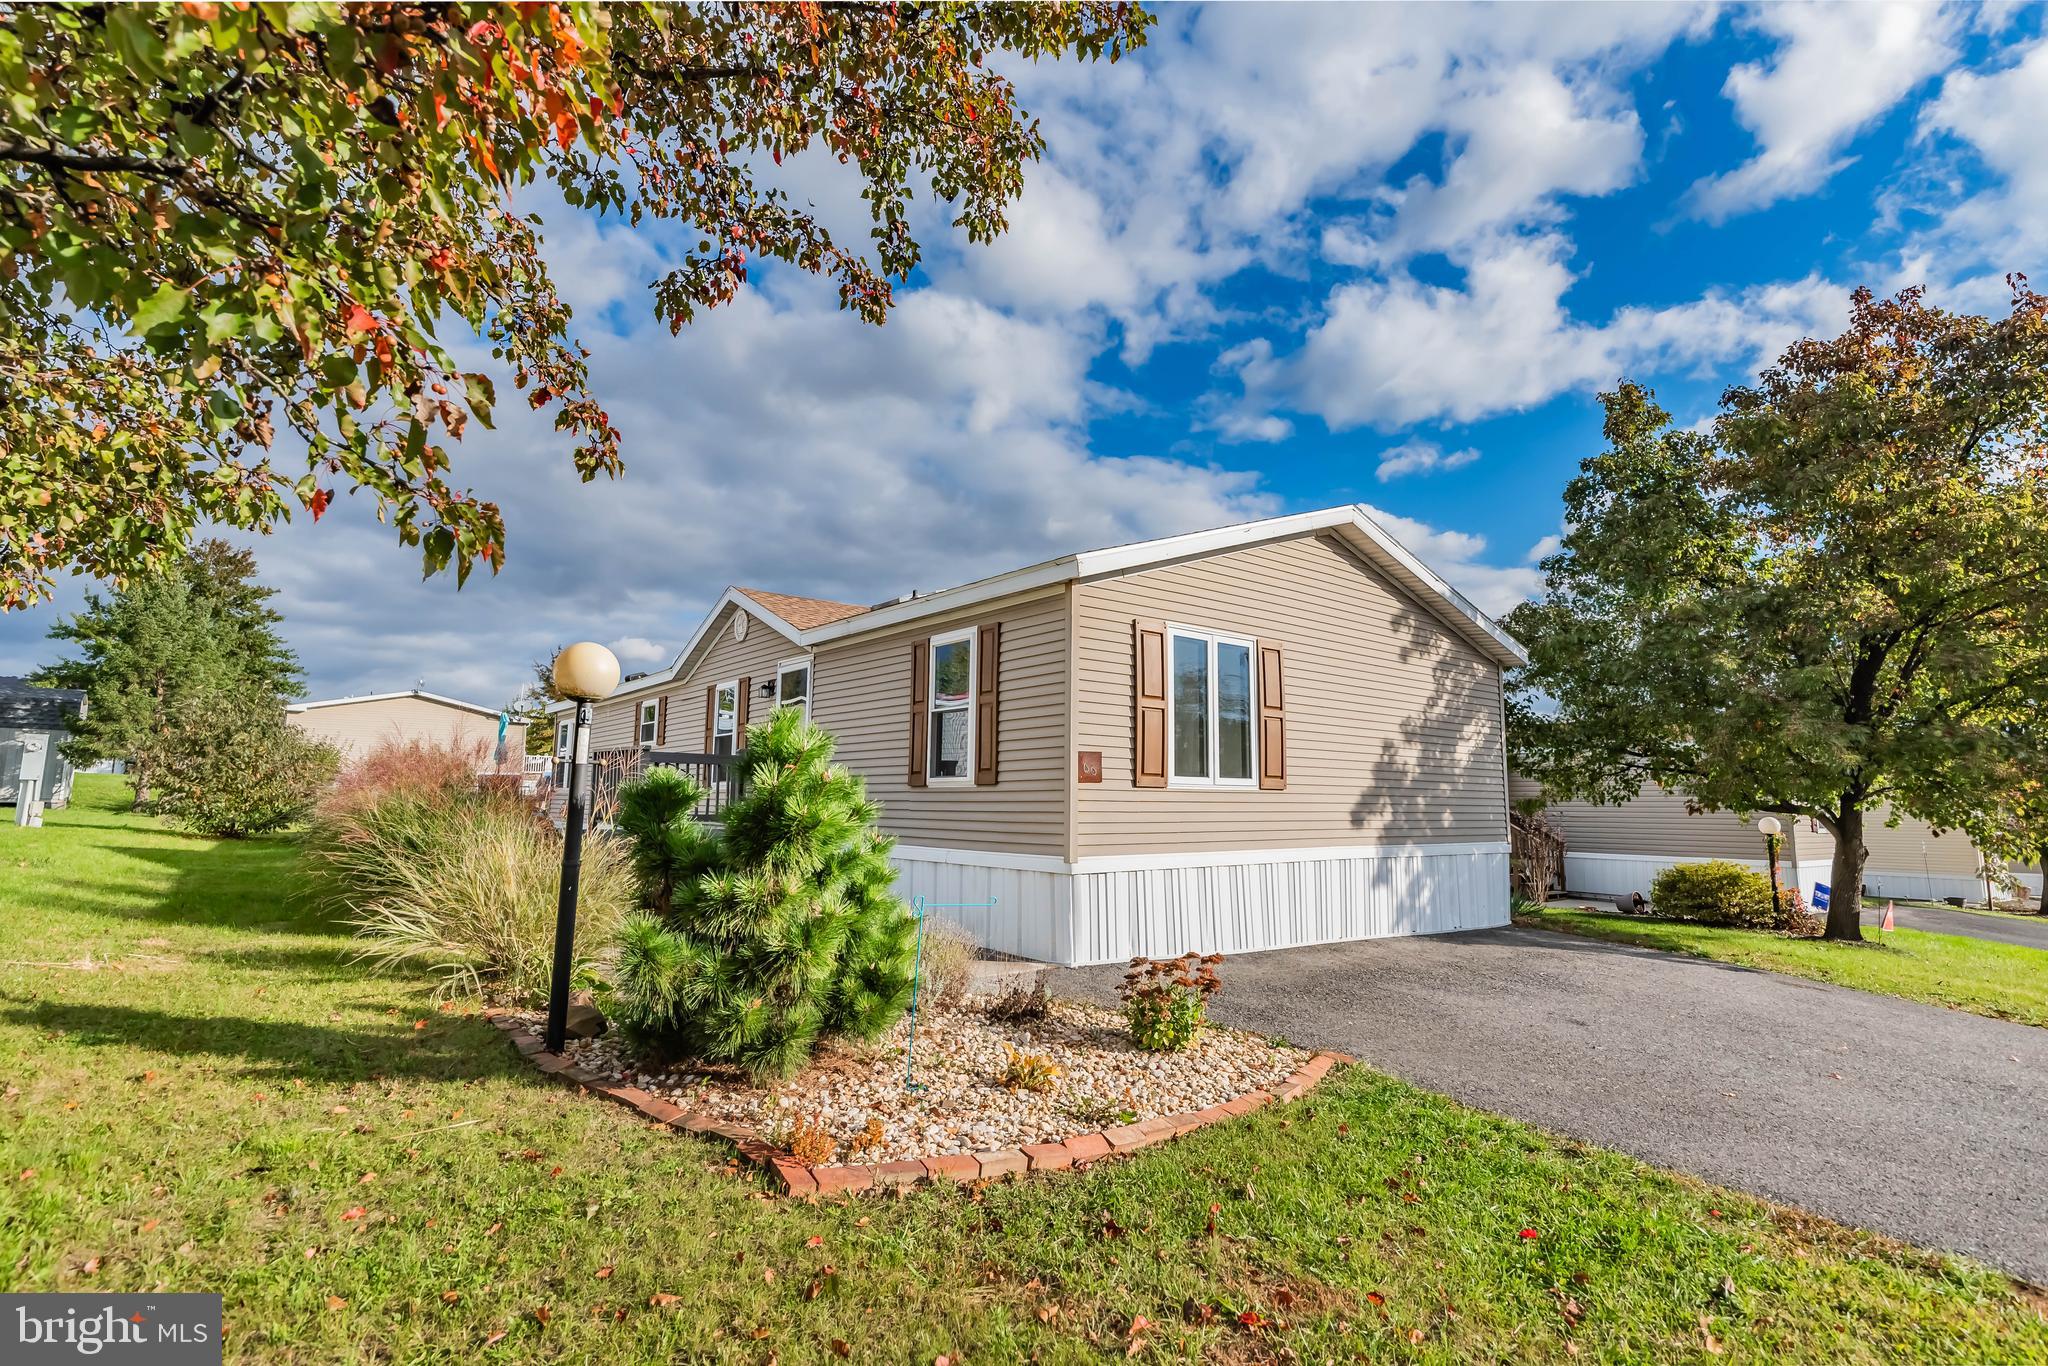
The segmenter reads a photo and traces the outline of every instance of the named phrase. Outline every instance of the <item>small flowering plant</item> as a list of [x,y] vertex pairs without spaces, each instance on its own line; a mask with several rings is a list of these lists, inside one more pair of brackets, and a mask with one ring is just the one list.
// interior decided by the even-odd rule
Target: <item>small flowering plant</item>
[[1222,954],[1201,955],[1190,952],[1174,959],[1133,958],[1123,978],[1120,994],[1134,1043],[1149,1052],[1183,1051],[1195,1041],[1206,1021],[1207,1002],[1222,985],[1215,968],[1224,960]]

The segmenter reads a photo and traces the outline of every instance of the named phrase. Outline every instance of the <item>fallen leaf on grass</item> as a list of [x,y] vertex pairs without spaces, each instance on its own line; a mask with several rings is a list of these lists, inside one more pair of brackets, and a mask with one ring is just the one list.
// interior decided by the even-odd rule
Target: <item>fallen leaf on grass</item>
[[614,1267],[611,1265],[606,1265],[599,1268],[595,1273],[596,1278],[601,1279],[609,1279],[614,1273]]
[[485,1237],[492,1236],[499,1232],[503,1227],[502,1222],[495,1222],[487,1229]]
[[329,1295],[326,1301],[327,1307],[331,1310],[339,1310],[345,1308],[349,1302],[345,1299],[339,1296]]
[[650,1296],[648,1303],[652,1307],[668,1307],[680,1302],[681,1296],[664,1292],[658,1292]]
[[95,1255],[88,1258],[82,1265],[80,1270],[83,1275],[92,1275],[97,1273],[100,1268],[101,1260],[99,1256]]
[[806,1246],[812,1248],[821,1247],[823,1242],[822,1236],[814,1235],[806,1240]]
[[1538,1231],[1532,1228],[1524,1228],[1519,1231],[1518,1237],[1525,1240],[1535,1239],[1539,1237]]
[[140,1233],[147,1233],[159,1226],[160,1220],[156,1218],[152,1218],[143,1222],[139,1229]]
[[1711,1321],[1709,1316],[1702,1314],[1699,1318],[1699,1328],[1704,1341],[1704,1347],[1707,1352],[1714,1355],[1722,1355],[1723,1349],[1721,1342],[1712,1332],[1710,1326]]
[[373,1171],[363,1173],[356,1183],[360,1185],[373,1183],[377,1178],[377,1174]]
[[540,1324],[545,1325],[551,1321],[551,1310],[544,1305],[533,1310],[533,1315]]
[[427,1022],[424,1018],[416,1021],[412,1028],[416,1031],[423,1031],[427,1026]]
[[499,1330],[489,1335],[485,1340],[483,1345],[487,1348],[495,1345],[507,1336],[506,1330]]
[[364,1207],[356,1206],[348,1209],[340,1216],[342,1221],[347,1222],[362,1219],[367,1213]]
[[452,1289],[442,1292],[440,1298],[444,1303],[453,1304],[459,1302],[461,1297],[460,1292]]
[[833,1354],[842,1358],[849,1358],[851,1352],[850,1345],[842,1339],[833,1338],[829,1343],[829,1347]]

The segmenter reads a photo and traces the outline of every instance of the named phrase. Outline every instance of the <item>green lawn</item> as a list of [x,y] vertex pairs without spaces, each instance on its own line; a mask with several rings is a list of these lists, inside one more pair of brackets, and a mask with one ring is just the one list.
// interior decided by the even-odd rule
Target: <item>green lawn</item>
[[0,968],[0,1259],[7,1289],[216,1290],[226,1295],[229,1358],[250,1361],[922,1361],[1069,1361],[1147,1359],[1468,1361],[1708,1359],[2038,1361],[2048,1357],[2046,1304],[1992,1272],[1856,1233],[1473,1111],[1358,1067],[1336,1075],[1308,1099],[1079,1175],[820,1206],[779,1199],[716,1144],[676,1136],[536,1077],[483,1021],[434,1009],[426,981],[368,977],[348,963],[348,939],[294,910],[288,844],[205,842],[123,813],[118,782],[90,777],[43,831],[0,828],[0,901],[10,962]]
[[2038,1026],[2048,1026],[2048,951],[1966,937],[1898,929],[1886,934],[1869,930],[1864,944],[1788,938],[1759,932],[1558,907],[1518,915],[1522,924],[1765,969]]

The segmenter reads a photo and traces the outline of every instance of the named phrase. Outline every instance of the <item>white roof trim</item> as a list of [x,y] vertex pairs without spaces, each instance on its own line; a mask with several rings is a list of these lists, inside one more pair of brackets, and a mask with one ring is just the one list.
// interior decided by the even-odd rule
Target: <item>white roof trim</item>
[[[1528,663],[1528,655],[1517,641],[1376,522],[1361,505],[1352,504],[1072,554],[985,579],[890,604],[807,631],[793,628],[736,588],[727,588],[668,671],[633,681],[612,696],[624,696],[674,681],[727,605],[752,606],[758,618],[804,648],[882,630],[937,614],[1069,581],[1113,577],[1171,562],[1324,531],[1336,532],[1366,560],[1437,613],[1438,618],[1497,665],[1507,669]],[[549,712],[568,710],[565,702],[552,705]]]
[[[605,701],[628,696],[672,683],[683,674],[699,647],[707,642],[722,612],[729,606],[736,606],[749,611],[753,619],[769,627],[797,646],[806,646],[804,635],[768,608],[738,588],[729,586],[706,614],[695,631],[666,670],[650,673],[622,684]],[[545,708],[548,714],[569,711],[572,704],[566,701],[558,701]]]
[[[416,689],[403,691],[328,699],[291,704],[286,709],[289,714],[321,708],[402,699],[424,700],[465,710],[495,718],[503,713],[504,709],[486,706]],[[515,717],[514,724],[524,724]]]

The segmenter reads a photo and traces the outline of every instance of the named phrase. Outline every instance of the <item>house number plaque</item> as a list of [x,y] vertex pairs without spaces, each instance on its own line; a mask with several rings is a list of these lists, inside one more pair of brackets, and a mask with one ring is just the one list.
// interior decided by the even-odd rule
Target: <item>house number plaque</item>
[[1078,781],[1082,783],[1100,783],[1102,779],[1102,756],[1100,751],[1085,751],[1078,751]]

